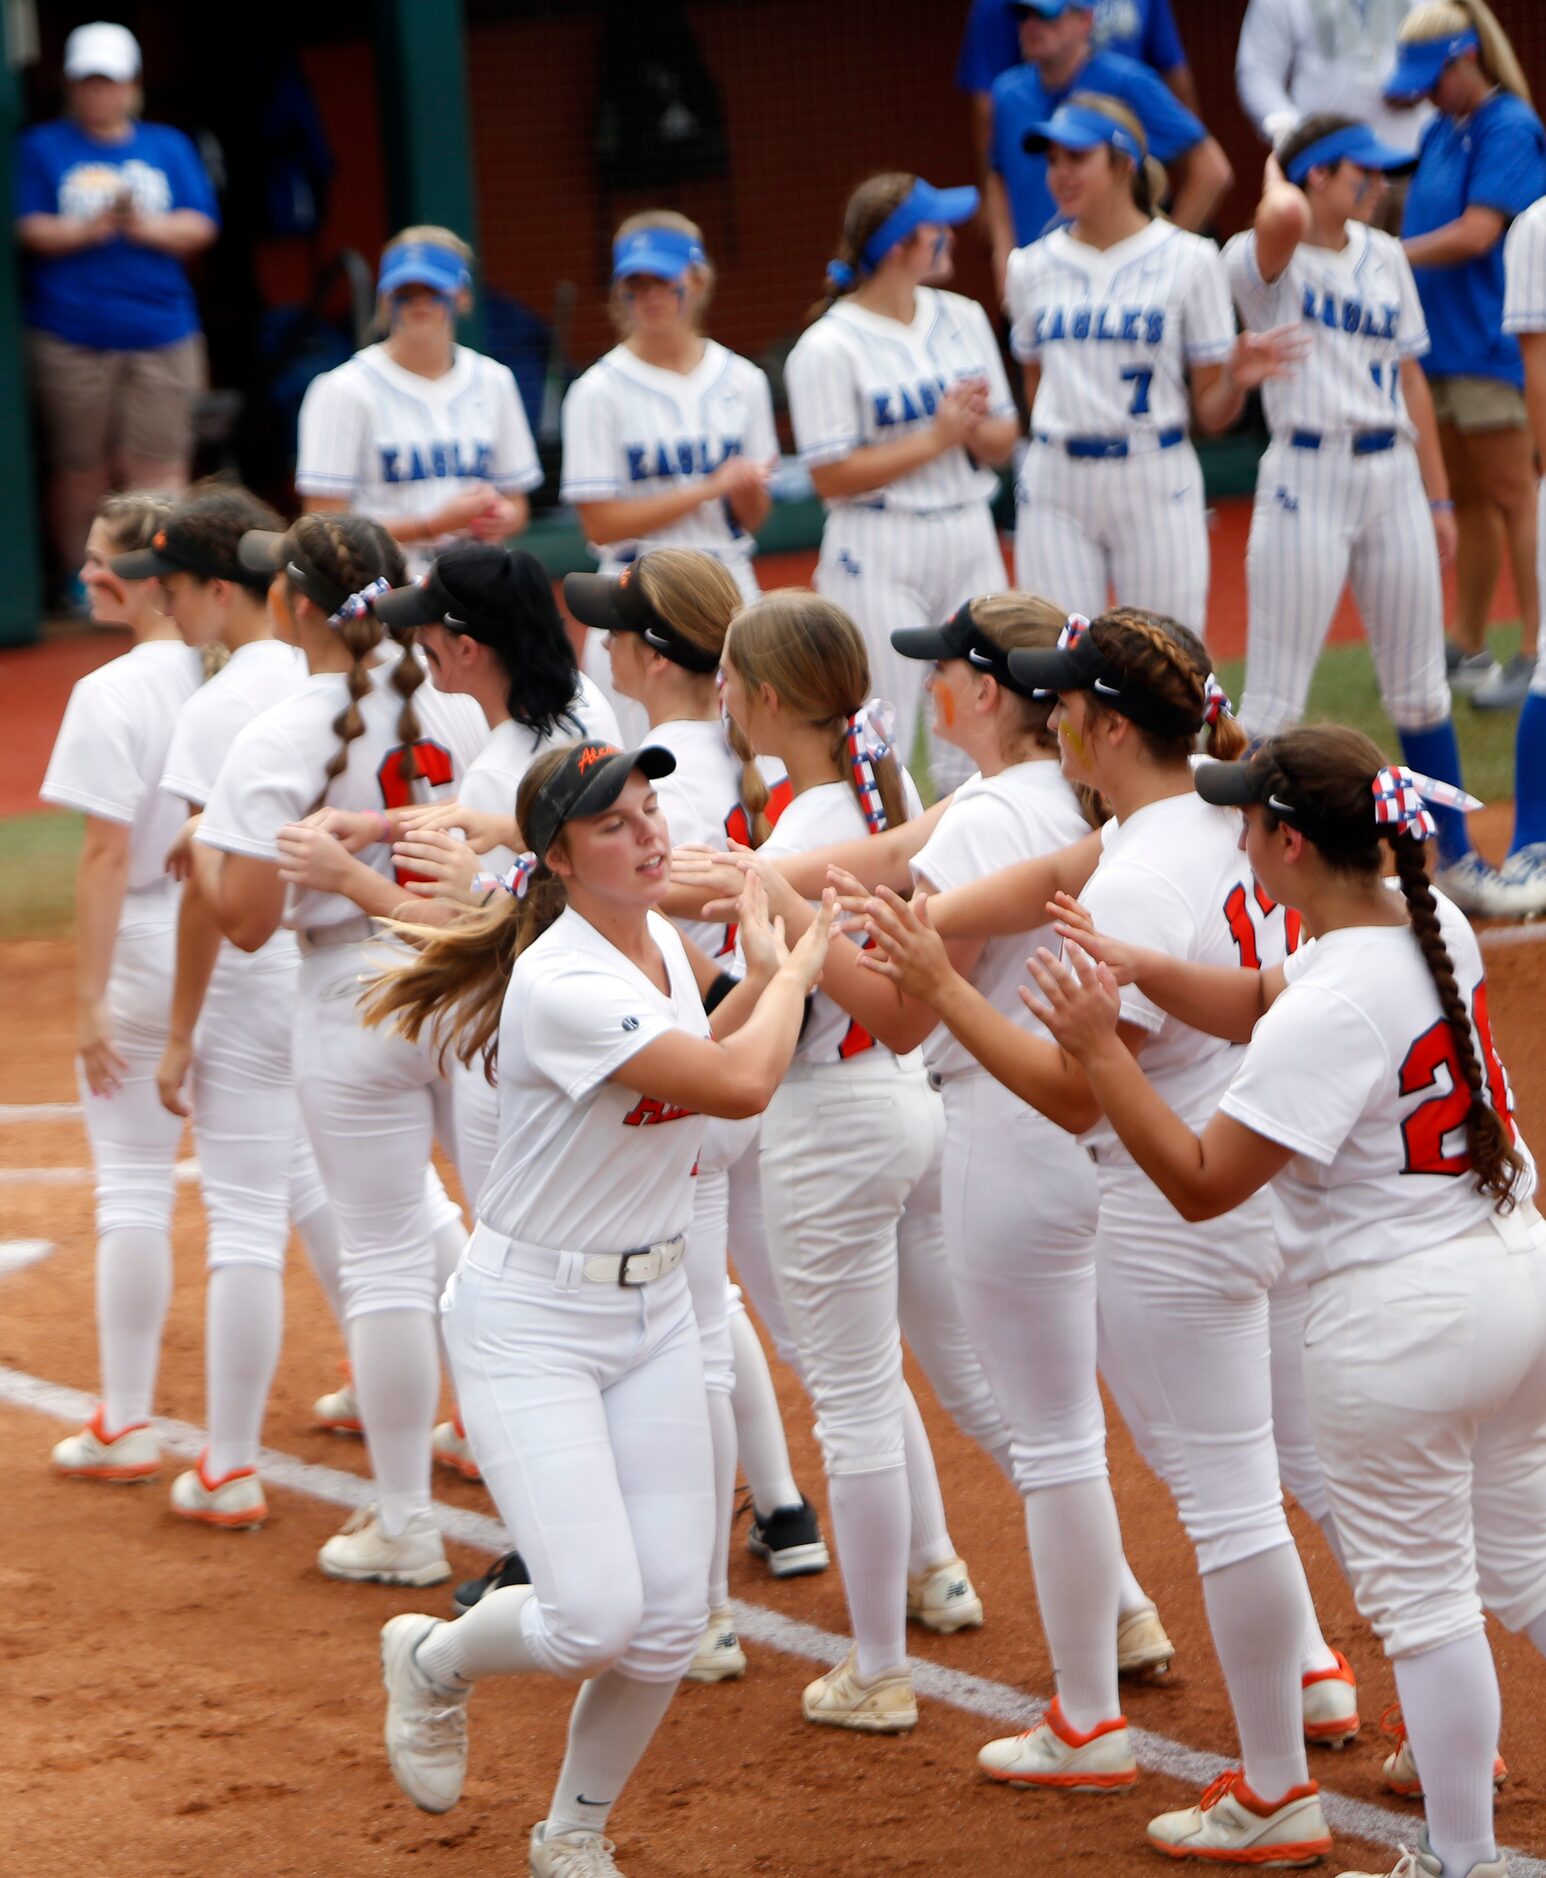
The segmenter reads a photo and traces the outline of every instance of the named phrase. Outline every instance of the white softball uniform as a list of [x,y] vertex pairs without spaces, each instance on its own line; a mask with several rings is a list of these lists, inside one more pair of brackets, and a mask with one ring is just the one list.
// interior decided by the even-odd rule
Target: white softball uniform
[[[707,1624],[707,1572],[715,1516],[703,1366],[687,1283],[679,1264],[646,1283],[619,1283],[616,1254],[677,1242],[688,1228],[703,1119],[608,1080],[631,1056],[676,1029],[704,1038],[709,1029],[685,949],[670,923],[651,913],[648,926],[668,969],[665,993],[571,908],[519,957],[512,973],[499,1026],[500,1142],[476,1228],[444,1302],[444,1330],[467,1434],[505,1525],[528,1563],[536,1593],[519,1612],[530,1656],[553,1673],[579,1680],[611,1667],[642,1682],[671,1683],[682,1675]],[[606,1282],[586,1277],[587,1258],[612,1259]]]
[[[1219,1108],[1234,1120],[1295,1152],[1274,1183],[1288,1219],[1287,1258],[1311,1289],[1304,1355],[1315,1437],[1359,1605],[1394,1657],[1430,1650],[1481,1627],[1483,1604],[1516,1631],[1546,1611],[1546,1232],[1534,1207],[1535,1167],[1528,1159],[1512,1215],[1500,1217],[1473,1183],[1463,1124],[1470,1100],[1431,976],[1409,926],[1337,929],[1287,962],[1288,986],[1260,1022]],[[1492,1041],[1480,950],[1466,918],[1439,895],[1439,918],[1492,1102],[1514,1134],[1510,1087]]]
[[1209,560],[1201,469],[1187,433],[1190,420],[1189,366],[1221,364],[1234,346],[1236,325],[1216,244],[1157,219],[1137,234],[1101,251],[1062,228],[1011,254],[1005,286],[1014,356],[1041,369],[1031,420],[1032,441],[1018,479],[1015,557],[1017,586],[1093,617],[1106,609],[1108,586],[1117,601],[1162,612],[1199,632],[1205,631]]
[[[1510,226],[1504,245],[1505,291],[1502,324],[1505,332],[1515,335],[1546,332],[1546,197],[1523,212]],[[1543,618],[1546,618],[1546,480],[1542,481],[1538,496],[1537,566],[1542,596]],[[1538,695],[1546,694],[1546,649],[1537,659],[1531,690]],[[1546,634],[1541,643],[1546,648]]]
[[[253,1263],[282,1269],[291,1221],[307,1219],[326,1203],[321,1178],[303,1126],[292,1073],[292,1041],[299,960],[294,933],[281,928],[254,954],[221,943],[195,1033],[192,1085],[193,1126],[208,1224],[207,1255],[209,1267]],[[222,670],[194,693],[178,714],[160,787],[197,813],[214,793],[219,770],[239,732],[261,712],[299,692],[308,680],[306,662],[295,649],[270,639],[238,647]]]
[[1235,235],[1223,253],[1230,285],[1246,326],[1261,330],[1296,322],[1310,341],[1310,352],[1291,375],[1267,382],[1262,391],[1272,440],[1260,464],[1247,559],[1250,617],[1242,723],[1252,736],[1274,735],[1302,718],[1313,672],[1344,585],[1350,582],[1364,620],[1386,708],[1399,729],[1424,729],[1444,721],[1451,712],[1443,658],[1441,579],[1432,522],[1401,385],[1401,364],[1428,351],[1427,327],[1409,264],[1396,238],[1352,221],[1340,251],[1300,243],[1280,278],[1268,285],[1259,272],[1255,231]]
[[[869,654],[874,691],[895,703],[903,760],[911,755],[927,667],[894,652],[889,635],[896,628],[940,624],[966,600],[1001,591],[1008,584],[990,506],[998,477],[959,446],[869,494],[829,503],[815,580],[816,590],[848,611],[863,632]],[[813,468],[844,460],[858,449],[893,442],[932,424],[941,393],[966,380],[986,380],[992,417],[1015,417],[1014,403],[990,321],[980,304],[957,294],[919,287],[913,320],[907,325],[841,299],[803,334],[786,361],[785,378],[795,442],[802,462]],[[936,781],[943,789],[965,779],[966,763],[958,749],[934,739],[929,747]]]
[[[393,362],[383,343],[364,348],[346,363],[311,380],[300,409],[296,488],[301,495],[344,499],[349,507],[385,524],[403,518],[428,518],[455,494],[484,482],[506,495],[528,492],[542,483],[542,473],[519,391],[507,366],[463,346],[454,347],[452,368],[440,378],[426,378]],[[422,574],[445,539],[404,548],[412,572]]]
[[133,1227],[169,1233],[174,1199],[173,1167],[182,1124],[160,1104],[154,1076],[167,1036],[179,890],[163,869],[166,851],[186,817],[157,787],[177,712],[202,682],[201,656],[178,641],[147,641],[77,681],[59,729],[40,793],[43,801],[129,828],[128,876],[106,995],[115,1046],[127,1065],[120,1088],[109,1098],[92,1097],[82,1081],[82,1103],[96,1177],[97,1234]]

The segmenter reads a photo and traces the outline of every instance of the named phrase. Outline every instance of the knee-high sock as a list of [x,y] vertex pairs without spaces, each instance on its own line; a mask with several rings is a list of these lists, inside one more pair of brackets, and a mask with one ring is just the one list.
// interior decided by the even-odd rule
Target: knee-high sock
[[740,1465],[746,1477],[757,1511],[769,1516],[780,1507],[797,1505],[802,1497],[793,1476],[782,1419],[765,1352],[756,1331],[744,1310],[734,1309],[727,1316],[734,1355],[735,1385],[731,1399],[736,1427]]
[[1289,1542],[1208,1574],[1202,1580],[1210,1625],[1236,1719],[1246,1780],[1258,1797],[1271,1802],[1309,1778],[1303,1731],[1300,1655],[1307,1595],[1297,1551]]
[[330,1208],[325,1205],[293,1223],[306,1251],[309,1263],[336,1322],[342,1327],[343,1313],[340,1272],[340,1243],[335,1220]]
[[909,1527],[908,1482],[902,1467],[864,1473],[832,1476],[829,1480],[829,1496],[835,1537],[861,1677],[868,1679],[900,1667],[906,1660],[906,1597],[905,1568]]
[[414,1514],[428,1509],[430,1502],[430,1439],[439,1390],[435,1323],[428,1311],[396,1309],[368,1313],[349,1322],[348,1333],[354,1383],[377,1487],[382,1526],[389,1536],[399,1534]]
[[955,1557],[932,1450],[920,1413],[910,1388],[904,1390],[904,1437],[906,1480],[911,1519],[909,1541],[906,1550],[908,1573],[916,1575],[945,1564]]
[[[1446,718],[1442,723],[1419,730],[1399,729],[1398,736],[1405,761],[1411,769],[1439,780],[1461,785],[1461,761],[1452,719]],[[1438,851],[1441,864],[1450,864],[1472,851],[1464,815],[1459,810],[1429,804],[1437,827]]]
[[612,1807],[657,1730],[676,1691],[676,1684],[641,1683],[610,1669],[582,1684],[570,1716],[566,1755],[546,1820],[548,1834],[604,1830]]
[[1429,1841],[1448,1878],[1465,1878],[1474,1865],[1495,1859],[1493,1766],[1498,1744],[1501,1706],[1494,1664],[1484,1631],[1480,1629],[1430,1651],[1394,1660],[1395,1679],[1414,1759],[1422,1776]]
[[489,1675],[530,1673],[544,1668],[527,1645],[522,1610],[537,1594],[527,1585],[489,1590],[468,1613],[431,1631],[415,1652],[418,1666],[433,1682],[447,1689],[464,1689]]
[[1527,696],[1521,711],[1516,737],[1515,789],[1516,793],[1515,824],[1510,851],[1546,841],[1546,694],[1533,691]]
[[709,1570],[709,1606],[711,1613],[722,1611],[729,1603],[728,1564],[731,1524],[733,1519],[737,1468],[737,1433],[735,1416],[730,1393],[712,1388],[707,1394],[713,1456],[716,1528]]
[[217,1267],[209,1274],[206,1304],[206,1386],[208,1429],[207,1472],[214,1480],[256,1462],[264,1412],[281,1344],[283,1321],[283,1273],[277,1266],[241,1264]]
[[1334,1668],[1336,1664],[1336,1655],[1324,1638],[1307,1581],[1303,1575],[1302,1560],[1299,1575],[1303,1590],[1303,1620],[1301,1640],[1300,1668],[1302,1675]]
[[120,1227],[103,1233],[98,1243],[96,1267],[96,1305],[103,1398],[108,1431],[115,1435],[128,1426],[145,1421],[151,1412],[164,1321],[171,1293],[172,1267],[170,1236],[162,1230],[142,1227]]
[[1104,1477],[1034,1491],[1025,1498],[1025,1516],[1036,1592],[1062,1710],[1071,1727],[1082,1733],[1119,1714],[1116,1637],[1121,1574],[1121,1537],[1109,1481]]

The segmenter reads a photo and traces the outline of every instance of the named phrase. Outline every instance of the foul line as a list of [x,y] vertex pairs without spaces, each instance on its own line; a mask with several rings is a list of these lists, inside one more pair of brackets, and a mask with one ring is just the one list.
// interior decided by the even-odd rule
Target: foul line
[[11,1105],[0,1105],[0,1124],[12,1122],[54,1121],[79,1117],[83,1113],[80,1102],[60,1102]]
[[1482,952],[1537,943],[1546,941],[1546,919],[1535,922],[1509,926],[1488,928],[1478,932],[1477,936]]
[[[1043,1717],[1047,1704],[1010,1686],[914,1658],[912,1665],[916,1693],[1015,1731],[1029,1729]],[[847,1655],[850,1640],[755,1604],[734,1600],[730,1609],[739,1635],[783,1653],[830,1667]],[[323,1502],[353,1509],[372,1503],[375,1490],[370,1480],[266,1448],[259,1452],[258,1465],[265,1482]],[[1352,1799],[1321,1786],[1321,1799],[1328,1822],[1335,1832],[1393,1850],[1414,1842],[1420,1816]],[[1134,1727],[1128,1730],[1139,1767],[1199,1788],[1236,1763],[1193,1749],[1155,1732]],[[0,1365],[0,1400],[68,1423],[83,1424],[97,1407],[90,1395]],[[444,1535],[494,1556],[509,1548],[504,1528],[495,1518],[436,1502],[433,1511]],[[204,1431],[184,1422],[156,1417],[153,1424],[163,1446],[171,1453],[193,1459],[205,1445]],[[1512,1878],[1546,1878],[1546,1861],[1500,1847],[1501,1858],[1512,1861]]]
[[[25,1185],[84,1186],[93,1184],[96,1175],[91,1168],[53,1167],[49,1168],[0,1168],[0,1185]],[[197,1181],[199,1177],[199,1165],[196,1159],[190,1158],[174,1163],[174,1179],[178,1185]]]

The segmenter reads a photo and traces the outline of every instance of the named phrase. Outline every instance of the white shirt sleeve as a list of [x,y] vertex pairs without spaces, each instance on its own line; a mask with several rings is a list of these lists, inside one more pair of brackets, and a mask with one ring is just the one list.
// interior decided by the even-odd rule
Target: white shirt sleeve
[[1502,323],[1504,332],[1515,334],[1546,332],[1546,200],[1535,205],[1514,221],[1505,239],[1504,256],[1506,281]]
[[296,488],[303,495],[346,498],[371,479],[368,458],[372,413],[368,399],[346,366],[314,377],[307,389],[300,409]]
[[1027,247],[1014,250],[1009,257],[1006,272],[1006,308],[1011,322],[1010,343],[1013,356],[1022,363],[1036,362],[1041,351],[1034,339],[1034,324],[1029,305],[1030,278],[1032,271],[1032,249]]
[[495,458],[491,482],[503,493],[524,493],[539,487],[544,477],[518,387],[510,370],[496,362],[485,362],[485,368],[497,374]]
[[[1430,351],[1430,338],[1421,301],[1410,264],[1399,241],[1391,238],[1389,243],[1399,281],[1399,303],[1398,328],[1400,335],[1399,351],[1402,359],[1418,359]],[[1541,299],[1546,303],[1546,277],[1543,277]]]
[[[1333,1161],[1377,1090],[1392,1074],[1380,1032],[1351,1001],[1327,985],[1303,984],[1284,991],[1257,1024],[1239,1069],[1221,1100],[1219,1110],[1261,1135],[1325,1166]],[[1337,1065],[1335,1076],[1325,1073],[1329,1062]]]
[[970,300],[968,317],[978,331],[988,384],[989,414],[996,418],[1017,415],[1017,410],[1004,367],[999,343],[985,309],[979,302]]
[[1278,323],[1277,312],[1288,270],[1273,283],[1266,282],[1260,273],[1255,232],[1251,229],[1234,235],[1223,249],[1222,258],[1229,286],[1243,323],[1249,330],[1266,330]]
[[810,328],[789,356],[784,372],[794,439],[801,462],[816,467],[843,460],[865,441],[858,403],[860,394],[848,359],[840,343],[831,343],[819,324]]
[[636,1053],[677,1026],[638,989],[619,976],[578,962],[544,972],[528,990],[524,1008],[524,1041],[530,1062],[571,1100],[581,1100]]
[[[1137,868],[1114,862],[1098,868],[1081,894],[1099,932],[1184,959],[1192,955],[1197,936],[1194,915],[1184,896],[1165,879],[1146,868]],[[1153,1035],[1167,1022],[1166,1014],[1139,991],[1135,984],[1121,988],[1120,1019]]]
[[1199,240],[1182,308],[1185,355],[1189,364],[1221,364],[1232,350],[1238,332],[1227,277],[1217,246],[1212,241]]
[[266,861],[278,861],[277,835],[285,825],[303,818],[311,810],[315,787],[308,779],[306,761],[282,731],[258,717],[239,734],[220,770],[196,834],[196,840],[223,851]]
[[139,765],[134,722],[124,701],[104,687],[82,683],[73,689],[53,748],[40,794],[42,801],[126,825],[133,824],[149,785]]
[[1285,118],[1296,122],[1299,114],[1287,89],[1294,65],[1293,0],[1250,0],[1241,28],[1236,61],[1236,83],[1241,105],[1268,143],[1281,133],[1278,122]]
[[560,495],[565,502],[601,501],[618,498],[623,492],[619,401],[607,393],[604,371],[599,364],[583,375],[567,390],[562,409],[562,461]]
[[928,880],[942,892],[1003,869],[1027,846],[1024,822],[1010,804],[988,797],[973,797],[953,804],[911,863],[915,877]]

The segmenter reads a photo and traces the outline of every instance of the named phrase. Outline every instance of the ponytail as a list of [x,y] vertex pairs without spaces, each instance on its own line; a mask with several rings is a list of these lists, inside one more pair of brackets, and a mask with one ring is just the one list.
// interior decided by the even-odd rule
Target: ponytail
[[808,312],[806,323],[811,325],[860,284],[864,272],[862,258],[869,241],[908,197],[917,179],[912,173],[890,172],[875,174],[857,186],[848,199],[834,259],[828,263],[822,296]]
[[1485,0],[1425,0],[1402,19],[1397,38],[1399,45],[1449,39],[1469,30],[1477,33],[1477,65],[1483,76],[1492,84],[1530,105],[1532,100],[1530,87],[1522,66],[1505,31]]

